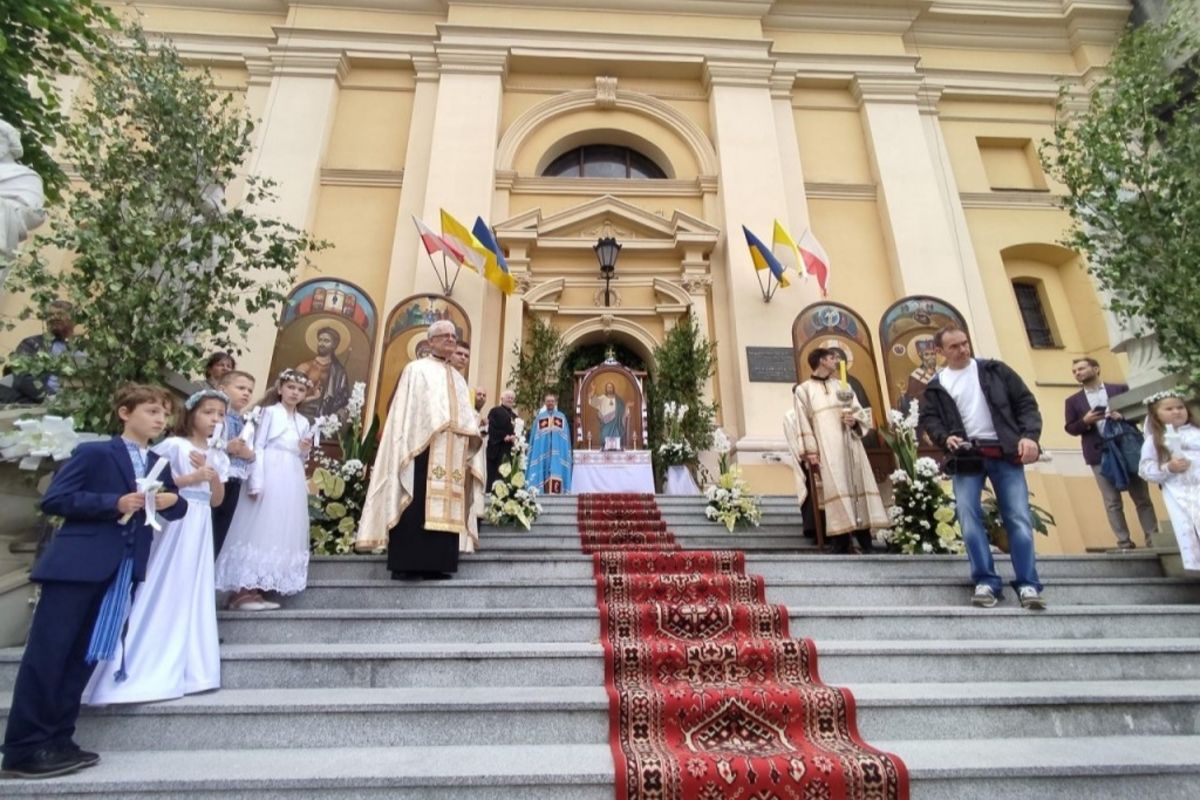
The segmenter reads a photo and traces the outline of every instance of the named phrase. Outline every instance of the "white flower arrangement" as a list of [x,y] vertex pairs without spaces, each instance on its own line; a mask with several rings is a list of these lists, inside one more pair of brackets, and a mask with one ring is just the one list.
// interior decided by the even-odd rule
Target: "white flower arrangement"
[[69,457],[76,446],[81,443],[106,438],[96,433],[79,433],[75,431],[73,418],[45,415],[39,419],[28,419],[18,420],[13,423],[14,430],[0,434],[0,459],[7,461],[17,461],[21,470],[37,470],[45,457],[55,462],[62,461]]
[[735,466],[727,469],[718,477],[717,482],[706,487],[705,493],[708,503],[705,509],[706,519],[722,522],[731,533],[738,524],[747,524],[758,528],[761,518],[761,510],[758,497],[749,493],[747,483],[741,478],[740,469]]
[[891,528],[882,535],[891,550],[906,554],[961,553],[965,550],[953,503],[942,484],[943,479],[940,466],[933,458],[917,456],[917,422],[919,414],[918,403],[914,400],[907,415],[893,409],[888,412],[889,427],[883,436],[891,448],[900,467],[889,476],[893,486],[894,504],[888,509]]
[[348,418],[357,418],[361,413],[365,404],[365,382],[358,381],[353,384],[351,394],[347,402],[346,410]]
[[661,462],[668,466],[685,464],[695,459],[696,455],[695,449],[682,432],[682,426],[683,420],[689,410],[689,406],[685,404],[678,404],[672,401],[667,401],[663,406],[664,428],[664,441],[658,448],[658,454]]
[[536,501],[537,489],[526,484],[525,469],[527,465],[527,455],[529,447],[523,436],[525,425],[521,418],[517,416],[514,420],[514,439],[510,456],[499,468],[499,477],[492,485],[488,494],[485,515],[490,524],[501,525],[519,524],[529,531],[533,522],[542,513],[542,507]]

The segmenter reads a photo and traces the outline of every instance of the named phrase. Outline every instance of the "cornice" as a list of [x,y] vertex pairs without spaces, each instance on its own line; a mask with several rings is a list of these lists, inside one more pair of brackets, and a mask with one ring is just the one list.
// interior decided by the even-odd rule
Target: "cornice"
[[504,76],[507,70],[508,54],[506,50],[482,50],[475,48],[466,48],[438,43],[434,47],[440,74],[464,74]]
[[972,0],[966,3],[938,0],[915,20],[905,39],[919,49],[924,46],[964,49],[1000,49],[1068,53],[1082,44],[1113,44],[1119,36],[1127,20],[1131,7],[1128,0]]
[[1058,96],[1061,80],[1072,81],[1071,77],[1044,73],[1026,73],[955,70],[933,68],[922,71],[928,83],[939,88],[946,99],[1021,102],[1055,102]]
[[547,195],[593,197],[599,194],[610,194],[619,196],[672,197],[701,197],[706,191],[701,179],[630,180],[575,178],[522,177],[510,172],[497,171],[496,189],[507,189],[515,194]]
[[1022,210],[1035,209],[1062,210],[1057,196],[1047,192],[990,191],[988,192],[961,192],[959,196],[963,208],[996,209],[1018,209]]
[[805,182],[805,194],[810,199],[822,199],[868,201],[875,201],[877,197],[876,187],[872,184],[821,182]]
[[[561,11],[568,5],[573,10],[604,11],[627,11],[645,13],[685,15],[723,16],[760,18],[770,10],[776,0],[577,0],[567,3],[562,0],[520,0],[523,7],[546,8]],[[498,0],[451,0],[456,5],[476,5],[495,6]]]
[[860,105],[869,103],[910,104],[917,104],[924,80],[922,76],[914,74],[907,75],[897,74],[879,74],[863,73],[855,75],[851,83],[852,96]]
[[845,0],[826,0],[822,2],[807,0],[776,0],[770,12],[762,18],[764,30],[839,32],[902,35],[909,29],[915,19],[933,4],[933,0],[860,0],[856,3]]
[[322,168],[320,172],[320,185],[398,188],[402,186],[404,170],[380,170],[345,168]]
[[769,88],[775,71],[774,62],[769,60],[744,60],[706,59],[704,78],[706,88],[719,87],[736,87]]
[[296,49],[273,44],[270,49],[273,74],[279,77],[330,77],[341,83],[349,73],[350,63],[344,52],[317,51]]

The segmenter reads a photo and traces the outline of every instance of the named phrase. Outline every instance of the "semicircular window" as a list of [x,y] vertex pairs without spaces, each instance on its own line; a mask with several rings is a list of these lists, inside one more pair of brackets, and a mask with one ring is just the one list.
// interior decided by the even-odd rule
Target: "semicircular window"
[[615,145],[594,144],[578,147],[555,158],[543,171],[543,177],[595,178],[606,179],[666,179],[666,173],[651,159],[631,148]]

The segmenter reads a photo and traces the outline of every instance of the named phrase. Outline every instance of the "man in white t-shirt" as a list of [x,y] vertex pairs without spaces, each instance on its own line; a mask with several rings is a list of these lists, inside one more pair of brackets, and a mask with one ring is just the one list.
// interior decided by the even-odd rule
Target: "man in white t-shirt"
[[934,442],[955,457],[947,461],[947,471],[952,472],[954,496],[975,586],[972,604],[986,608],[994,607],[1002,595],[1002,581],[996,572],[983,519],[981,499],[985,478],[991,483],[1008,536],[1015,577],[1013,584],[1023,607],[1038,610],[1046,608],[1036,567],[1031,510],[1024,466],[1037,460],[1042,422],[1035,398],[1015,371],[999,360],[973,358],[967,333],[953,324],[938,331],[933,342],[946,365],[928,384],[920,411],[920,426]]

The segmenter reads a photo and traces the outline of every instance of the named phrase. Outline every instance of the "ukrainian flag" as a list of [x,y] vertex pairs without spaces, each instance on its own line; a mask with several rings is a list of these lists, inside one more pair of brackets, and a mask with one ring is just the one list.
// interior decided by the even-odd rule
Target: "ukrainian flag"
[[477,240],[491,255],[485,266],[485,277],[495,285],[506,295],[510,294],[515,290],[516,280],[511,274],[502,251],[488,225],[481,217],[477,217],[472,232]]
[[781,287],[789,286],[784,266],[774,255],[768,247],[743,225],[743,230],[753,263],[756,270],[769,269],[776,279]]

